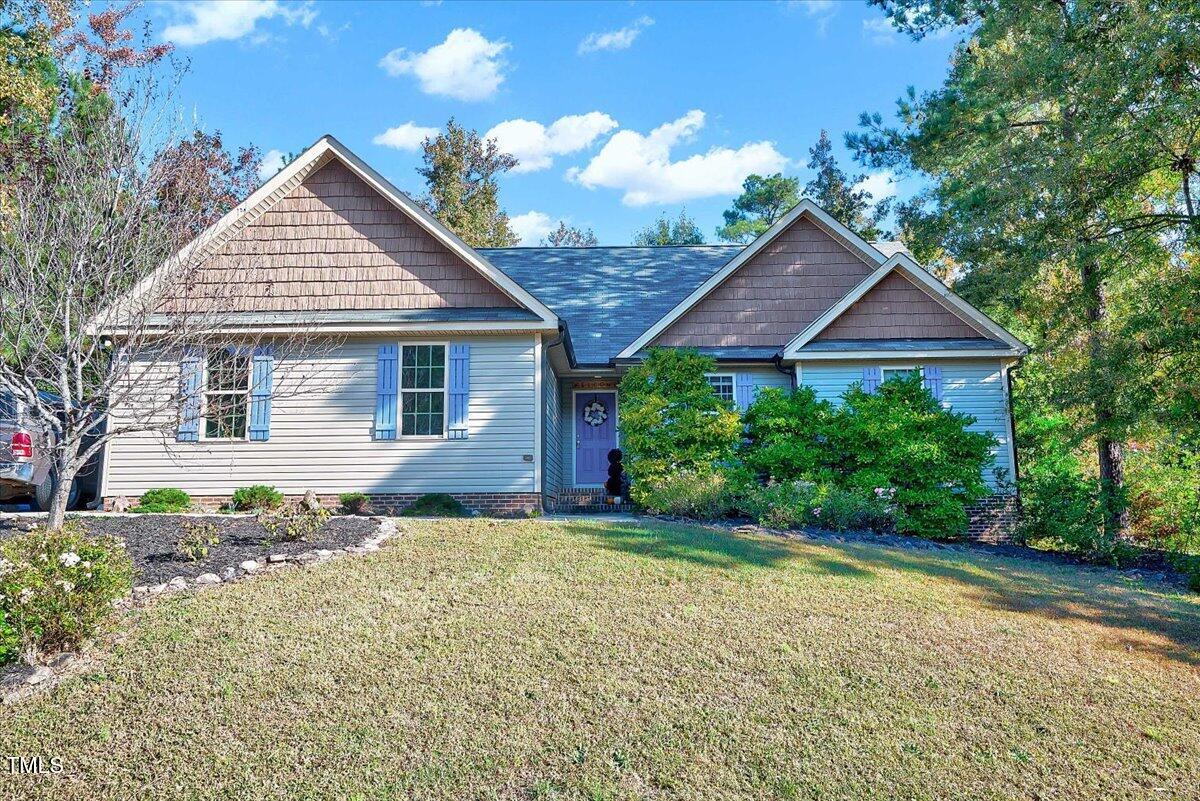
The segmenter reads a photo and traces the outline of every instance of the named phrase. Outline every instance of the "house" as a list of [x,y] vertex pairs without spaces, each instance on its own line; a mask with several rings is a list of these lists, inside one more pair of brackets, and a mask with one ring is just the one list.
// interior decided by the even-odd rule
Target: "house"
[[[973,415],[996,438],[997,494],[985,506],[1007,510],[1015,466],[1009,405],[1009,369],[1027,350],[1015,337],[946,288],[896,243],[868,243],[809,201],[804,201],[748,246],[541,248],[471,249],[331,136],[310,147],[204,235],[206,265],[223,282],[241,281],[234,259],[249,255],[260,261],[270,285],[238,287],[259,303],[240,320],[245,329],[280,337],[303,321],[337,344],[272,383],[272,349],[244,354],[218,347],[180,359],[179,427],[169,435],[152,431],[120,437],[107,449],[102,492],[107,500],[165,486],[180,487],[205,503],[223,501],[239,486],[270,483],[286,494],[365,492],[384,504],[399,505],[427,492],[448,492],[481,511],[502,514],[581,501],[603,484],[609,450],[619,444],[619,378],[653,347],[692,347],[715,357],[719,368],[710,378],[719,393],[743,409],[761,387],[813,386],[821,397],[835,400],[855,381],[871,387],[899,372],[920,370],[930,391],[947,406]],[[317,391],[289,393],[285,384],[306,378],[319,375]],[[115,408],[116,419],[140,414],[136,408]]]

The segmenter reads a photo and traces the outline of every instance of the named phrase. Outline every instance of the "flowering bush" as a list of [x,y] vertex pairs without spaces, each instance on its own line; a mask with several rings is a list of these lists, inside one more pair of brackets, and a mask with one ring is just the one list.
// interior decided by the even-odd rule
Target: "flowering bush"
[[807,525],[838,531],[850,530],[883,532],[892,529],[895,523],[894,488],[875,488],[870,491],[840,488],[830,483],[820,484],[799,480],[779,483],[773,482],[745,490],[739,506],[760,524],[768,527],[786,529]]
[[114,602],[130,592],[134,569],[121,541],[110,536],[93,537],[77,522],[68,521],[60,531],[38,529],[0,543],[0,613],[16,635],[23,650],[49,653],[75,648],[101,631],[113,618]]
[[635,500],[650,513],[672,515],[696,519],[712,519],[725,516],[734,509],[737,493],[737,482],[730,477],[730,471],[709,469],[682,470],[667,476],[651,478],[634,485],[631,491]]

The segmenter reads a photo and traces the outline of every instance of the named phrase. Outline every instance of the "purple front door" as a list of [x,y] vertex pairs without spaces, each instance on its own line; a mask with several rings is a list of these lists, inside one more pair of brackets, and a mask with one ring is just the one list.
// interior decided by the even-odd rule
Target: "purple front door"
[[608,453],[617,446],[616,429],[616,392],[592,392],[575,393],[574,427],[576,440],[575,463],[575,485],[601,485],[606,481],[608,473]]

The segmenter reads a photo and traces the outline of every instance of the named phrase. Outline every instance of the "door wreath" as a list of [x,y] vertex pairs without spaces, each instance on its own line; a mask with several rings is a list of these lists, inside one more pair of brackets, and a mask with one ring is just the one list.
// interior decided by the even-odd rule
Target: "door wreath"
[[598,427],[604,423],[608,417],[608,413],[603,403],[598,400],[594,400],[583,408],[583,421],[594,427]]

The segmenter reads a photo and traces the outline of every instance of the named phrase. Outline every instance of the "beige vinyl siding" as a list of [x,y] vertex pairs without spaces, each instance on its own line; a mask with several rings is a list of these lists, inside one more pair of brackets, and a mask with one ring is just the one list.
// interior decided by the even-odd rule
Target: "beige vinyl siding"
[[[996,459],[995,464],[1010,481],[1013,474],[1009,430],[1008,394],[1001,363],[996,360],[913,360],[913,365],[938,364],[942,367],[943,392],[942,397],[943,406],[977,418],[970,430],[986,431],[995,435],[998,444],[993,449]],[[801,383],[814,388],[818,397],[837,403],[851,384],[862,381],[862,372],[865,365],[888,365],[883,362],[856,362],[810,361],[801,364]],[[994,476],[989,472],[989,484],[995,486]]]
[[544,358],[542,383],[543,391],[543,472],[544,492],[551,494],[555,493],[563,486],[562,471],[562,410],[560,404],[560,392],[559,381],[548,358]]
[[[351,491],[378,492],[535,492],[534,464],[522,457],[534,454],[535,418],[535,349],[532,335],[504,337],[459,337],[443,340],[471,344],[469,437],[465,440],[399,438],[393,442],[372,440],[376,395],[377,345],[397,339],[355,338],[344,341],[322,355],[296,365],[278,362],[269,442],[217,442],[177,443],[173,434],[146,433],[123,436],[111,443],[104,494],[134,496],[154,487],[178,487],[194,495],[227,495],[238,487],[258,483],[272,484],[286,494],[299,494],[311,489],[321,494]],[[116,409],[116,421],[137,415],[137,409]]]

